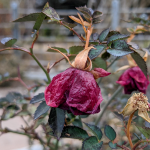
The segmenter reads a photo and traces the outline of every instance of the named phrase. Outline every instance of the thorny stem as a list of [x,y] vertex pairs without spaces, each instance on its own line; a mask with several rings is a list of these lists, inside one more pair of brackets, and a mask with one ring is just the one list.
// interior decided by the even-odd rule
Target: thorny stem
[[137,150],[135,149],[142,143],[146,143],[144,142],[150,143],[150,140],[146,139],[148,140],[141,140],[139,141],[133,146],[133,150]]
[[122,146],[117,144],[117,147],[119,147],[123,149],[124,150],[131,150],[123,145]]
[[44,72],[48,80],[48,83],[52,82],[51,81],[49,74],[47,71],[46,69],[45,71],[45,69],[36,57],[36,56],[31,53],[30,52],[30,51],[24,48],[18,48],[11,47],[4,49],[0,49],[0,53],[1,51],[10,50],[18,50],[23,51],[31,55],[34,60],[36,61],[39,66]]
[[113,100],[120,92],[122,90],[122,86],[119,86],[117,90],[113,93],[112,97],[110,98],[103,108],[103,109],[100,114],[95,123],[95,125],[97,125],[101,119],[104,113],[107,109],[107,108],[109,105]]
[[132,119],[134,115],[135,111],[130,115],[130,116],[128,121],[126,133],[127,137],[128,138],[131,149],[133,149],[133,145],[130,134],[130,127],[132,120]]
[[147,144],[145,145],[138,150],[142,150],[148,146],[150,144]]
[[60,24],[67,28],[71,31],[76,35],[77,35],[79,39],[83,42],[84,42],[84,40],[74,29],[70,27],[65,25],[62,21],[59,21]]
[[52,82],[51,81],[49,74],[47,71],[46,69],[45,71],[45,69],[36,57],[35,55],[31,55],[35,61],[36,61],[39,66],[44,72],[48,80],[48,83]]
[[37,31],[36,36],[34,39],[30,48],[30,51],[33,55],[33,50],[34,44],[38,38],[39,35],[39,31]]
[[4,133],[8,133],[9,132],[17,134],[29,136],[27,137],[32,138],[32,136],[26,133],[20,132],[21,131],[16,131],[6,128],[4,129],[0,129],[0,132]]

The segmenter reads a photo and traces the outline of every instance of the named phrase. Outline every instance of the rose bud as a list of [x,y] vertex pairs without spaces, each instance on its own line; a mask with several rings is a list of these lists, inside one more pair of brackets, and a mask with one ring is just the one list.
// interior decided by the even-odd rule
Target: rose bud
[[123,86],[124,88],[125,95],[126,94],[130,94],[134,91],[138,91],[137,90],[143,93],[146,93],[146,90],[149,84],[149,80],[146,78],[144,74],[138,66],[134,67],[133,67],[126,70],[120,77],[117,82],[119,84]]
[[[101,91],[93,76],[92,72],[82,70],[75,68],[68,68],[68,69],[61,73],[55,76],[49,86],[46,88],[45,93],[45,98],[47,105],[51,106],[52,107],[58,107],[74,114],[75,115],[94,114],[99,112],[100,110],[100,103],[101,103],[103,99],[101,93]],[[95,69],[95,72],[101,76],[106,76],[110,74],[110,73],[102,69]]]

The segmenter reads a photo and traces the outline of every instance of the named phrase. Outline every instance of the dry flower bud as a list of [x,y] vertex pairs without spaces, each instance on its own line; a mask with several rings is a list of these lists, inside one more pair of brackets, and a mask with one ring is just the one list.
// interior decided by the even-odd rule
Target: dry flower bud
[[131,115],[134,111],[138,110],[138,115],[144,119],[148,122],[150,122],[150,119],[148,114],[147,111],[150,111],[150,103],[149,105],[148,100],[147,96],[146,96],[142,93],[136,93],[132,95],[129,99],[126,105],[121,113],[122,114],[125,116],[127,116]]

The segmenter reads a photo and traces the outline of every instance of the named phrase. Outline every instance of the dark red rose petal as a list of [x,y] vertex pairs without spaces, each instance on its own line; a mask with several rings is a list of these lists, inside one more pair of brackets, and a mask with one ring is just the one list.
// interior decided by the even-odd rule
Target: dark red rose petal
[[90,72],[85,71],[74,68],[70,68],[65,71],[55,76],[49,86],[46,88],[45,93],[46,104],[52,107],[58,107],[73,113],[74,115],[78,115],[91,114],[98,113],[100,110],[100,103],[103,101],[100,89],[95,80],[93,76]]
[[146,78],[144,74],[139,67],[134,67],[127,69],[120,77],[116,82],[123,86],[124,86],[125,95],[126,94],[130,94],[134,91],[138,91],[137,90],[141,92],[146,93],[146,90],[149,84],[149,80]]

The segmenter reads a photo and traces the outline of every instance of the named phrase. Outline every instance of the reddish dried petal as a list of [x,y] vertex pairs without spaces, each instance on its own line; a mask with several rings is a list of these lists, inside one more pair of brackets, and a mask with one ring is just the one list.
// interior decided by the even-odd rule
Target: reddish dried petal
[[98,78],[107,76],[111,74],[111,73],[108,72],[101,68],[94,68],[94,70],[91,70],[91,72],[96,80],[97,78],[98,80]]
[[146,90],[149,84],[149,81],[145,76],[139,67],[134,67],[127,69],[120,77],[117,82],[118,83],[123,86],[124,86],[125,95],[126,94],[130,94],[134,91],[138,91],[137,90],[143,93],[146,93]]
[[55,76],[49,86],[46,88],[45,93],[45,97],[47,105],[48,105],[52,107],[57,107],[65,101],[64,96],[66,91],[69,90],[69,87],[71,83],[72,78],[72,74],[73,74],[75,70],[72,68],[70,68],[65,71]]
[[70,90],[69,97],[67,100],[67,104],[72,107],[76,108],[81,111],[84,112],[91,114],[96,113],[98,108],[102,100],[102,98],[101,94],[100,89],[97,84],[91,73],[85,71],[77,70],[77,74],[75,74],[72,86]]
[[52,107],[58,107],[73,113],[74,115],[78,115],[91,114],[98,113],[100,110],[100,104],[103,99],[102,98],[100,89],[95,80],[92,74],[89,72],[73,68],[70,68],[65,71],[55,76],[49,86],[46,88],[45,93],[46,104]]
[[130,76],[138,82],[143,83],[147,80],[144,74],[139,67],[132,67],[134,68],[130,68],[132,69],[128,72]]

